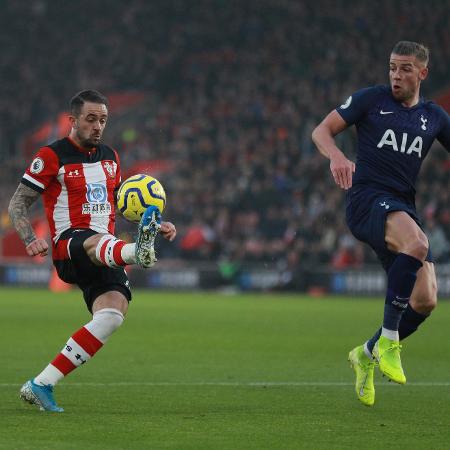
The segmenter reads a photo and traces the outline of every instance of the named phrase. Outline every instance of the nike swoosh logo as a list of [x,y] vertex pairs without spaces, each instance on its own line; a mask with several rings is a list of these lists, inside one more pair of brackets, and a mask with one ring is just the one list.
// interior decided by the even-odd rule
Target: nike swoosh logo
[[367,373],[363,381],[362,385],[360,389],[359,394],[361,397],[364,396],[364,390],[366,382],[367,382],[368,375]]
[[395,113],[392,111],[386,111],[380,110],[380,114],[382,115],[391,114]]

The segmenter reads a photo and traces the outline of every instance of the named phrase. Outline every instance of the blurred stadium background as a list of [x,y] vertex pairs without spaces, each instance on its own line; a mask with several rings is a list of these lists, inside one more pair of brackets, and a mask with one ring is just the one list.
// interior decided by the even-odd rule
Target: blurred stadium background
[[[109,95],[111,115],[104,140],[119,151],[125,176],[142,172],[156,176],[166,188],[169,203],[164,217],[177,225],[179,236],[173,245],[160,242],[158,267],[151,271],[132,270],[130,276],[134,286],[152,288],[299,291],[311,293],[382,294],[385,281],[372,252],[349,235],[344,222],[343,193],[334,184],[325,161],[314,148],[309,135],[320,119],[355,90],[370,85],[387,83],[388,55],[395,42],[402,39],[421,41],[431,48],[430,78],[423,84],[423,94],[450,110],[450,10],[447,0],[416,2],[383,0],[374,3],[349,0],[317,0],[313,2],[290,0],[196,0],[64,1],[34,0],[1,2],[0,117],[1,162],[0,284],[46,286],[51,278],[51,259],[27,259],[23,246],[11,228],[7,213],[8,202],[37,147],[68,134],[67,103],[74,92],[91,87]],[[441,297],[450,297],[450,161],[446,152],[437,144],[424,164],[418,189],[418,205],[437,262]],[[33,208],[33,222],[40,237],[47,233],[41,204]],[[342,134],[339,143],[347,154],[354,155],[354,132]],[[118,233],[131,240],[134,228],[119,218]]]

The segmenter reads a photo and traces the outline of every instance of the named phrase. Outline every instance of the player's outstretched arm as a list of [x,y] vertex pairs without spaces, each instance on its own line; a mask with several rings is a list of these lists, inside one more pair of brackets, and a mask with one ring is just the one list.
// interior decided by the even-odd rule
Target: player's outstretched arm
[[160,232],[162,236],[166,239],[170,241],[174,240],[176,236],[176,228],[174,224],[170,222],[162,222]]
[[36,191],[20,183],[12,198],[11,199],[8,210],[11,221],[16,230],[26,247],[26,250],[29,256],[34,256],[38,255],[45,256],[48,254],[48,243],[43,239],[37,239],[28,217],[28,212],[30,207],[38,198],[40,194]]
[[337,185],[344,189],[349,189],[352,185],[352,175],[355,170],[355,164],[347,158],[336,145],[334,137],[345,129],[348,126],[339,113],[333,110],[325,118],[314,130],[312,134],[312,139],[321,154],[330,159],[330,169]]

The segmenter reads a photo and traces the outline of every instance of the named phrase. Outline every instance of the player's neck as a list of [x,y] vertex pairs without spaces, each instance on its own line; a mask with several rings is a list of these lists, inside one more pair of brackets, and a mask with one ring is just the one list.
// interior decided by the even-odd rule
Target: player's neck
[[82,145],[81,141],[77,138],[76,133],[74,133],[71,131],[68,137],[72,142],[75,146],[77,146],[79,149],[87,151],[92,150],[93,146],[85,147],[87,146]]
[[418,91],[414,96],[401,102],[401,105],[405,107],[410,108],[416,106],[419,102],[420,98],[419,93]]

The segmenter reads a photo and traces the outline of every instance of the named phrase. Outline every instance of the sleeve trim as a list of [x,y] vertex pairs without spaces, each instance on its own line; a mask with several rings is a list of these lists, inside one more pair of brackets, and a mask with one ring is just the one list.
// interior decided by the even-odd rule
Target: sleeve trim
[[25,173],[22,178],[21,182],[31,188],[39,192],[43,192],[45,187],[42,183],[36,180],[26,173]]

